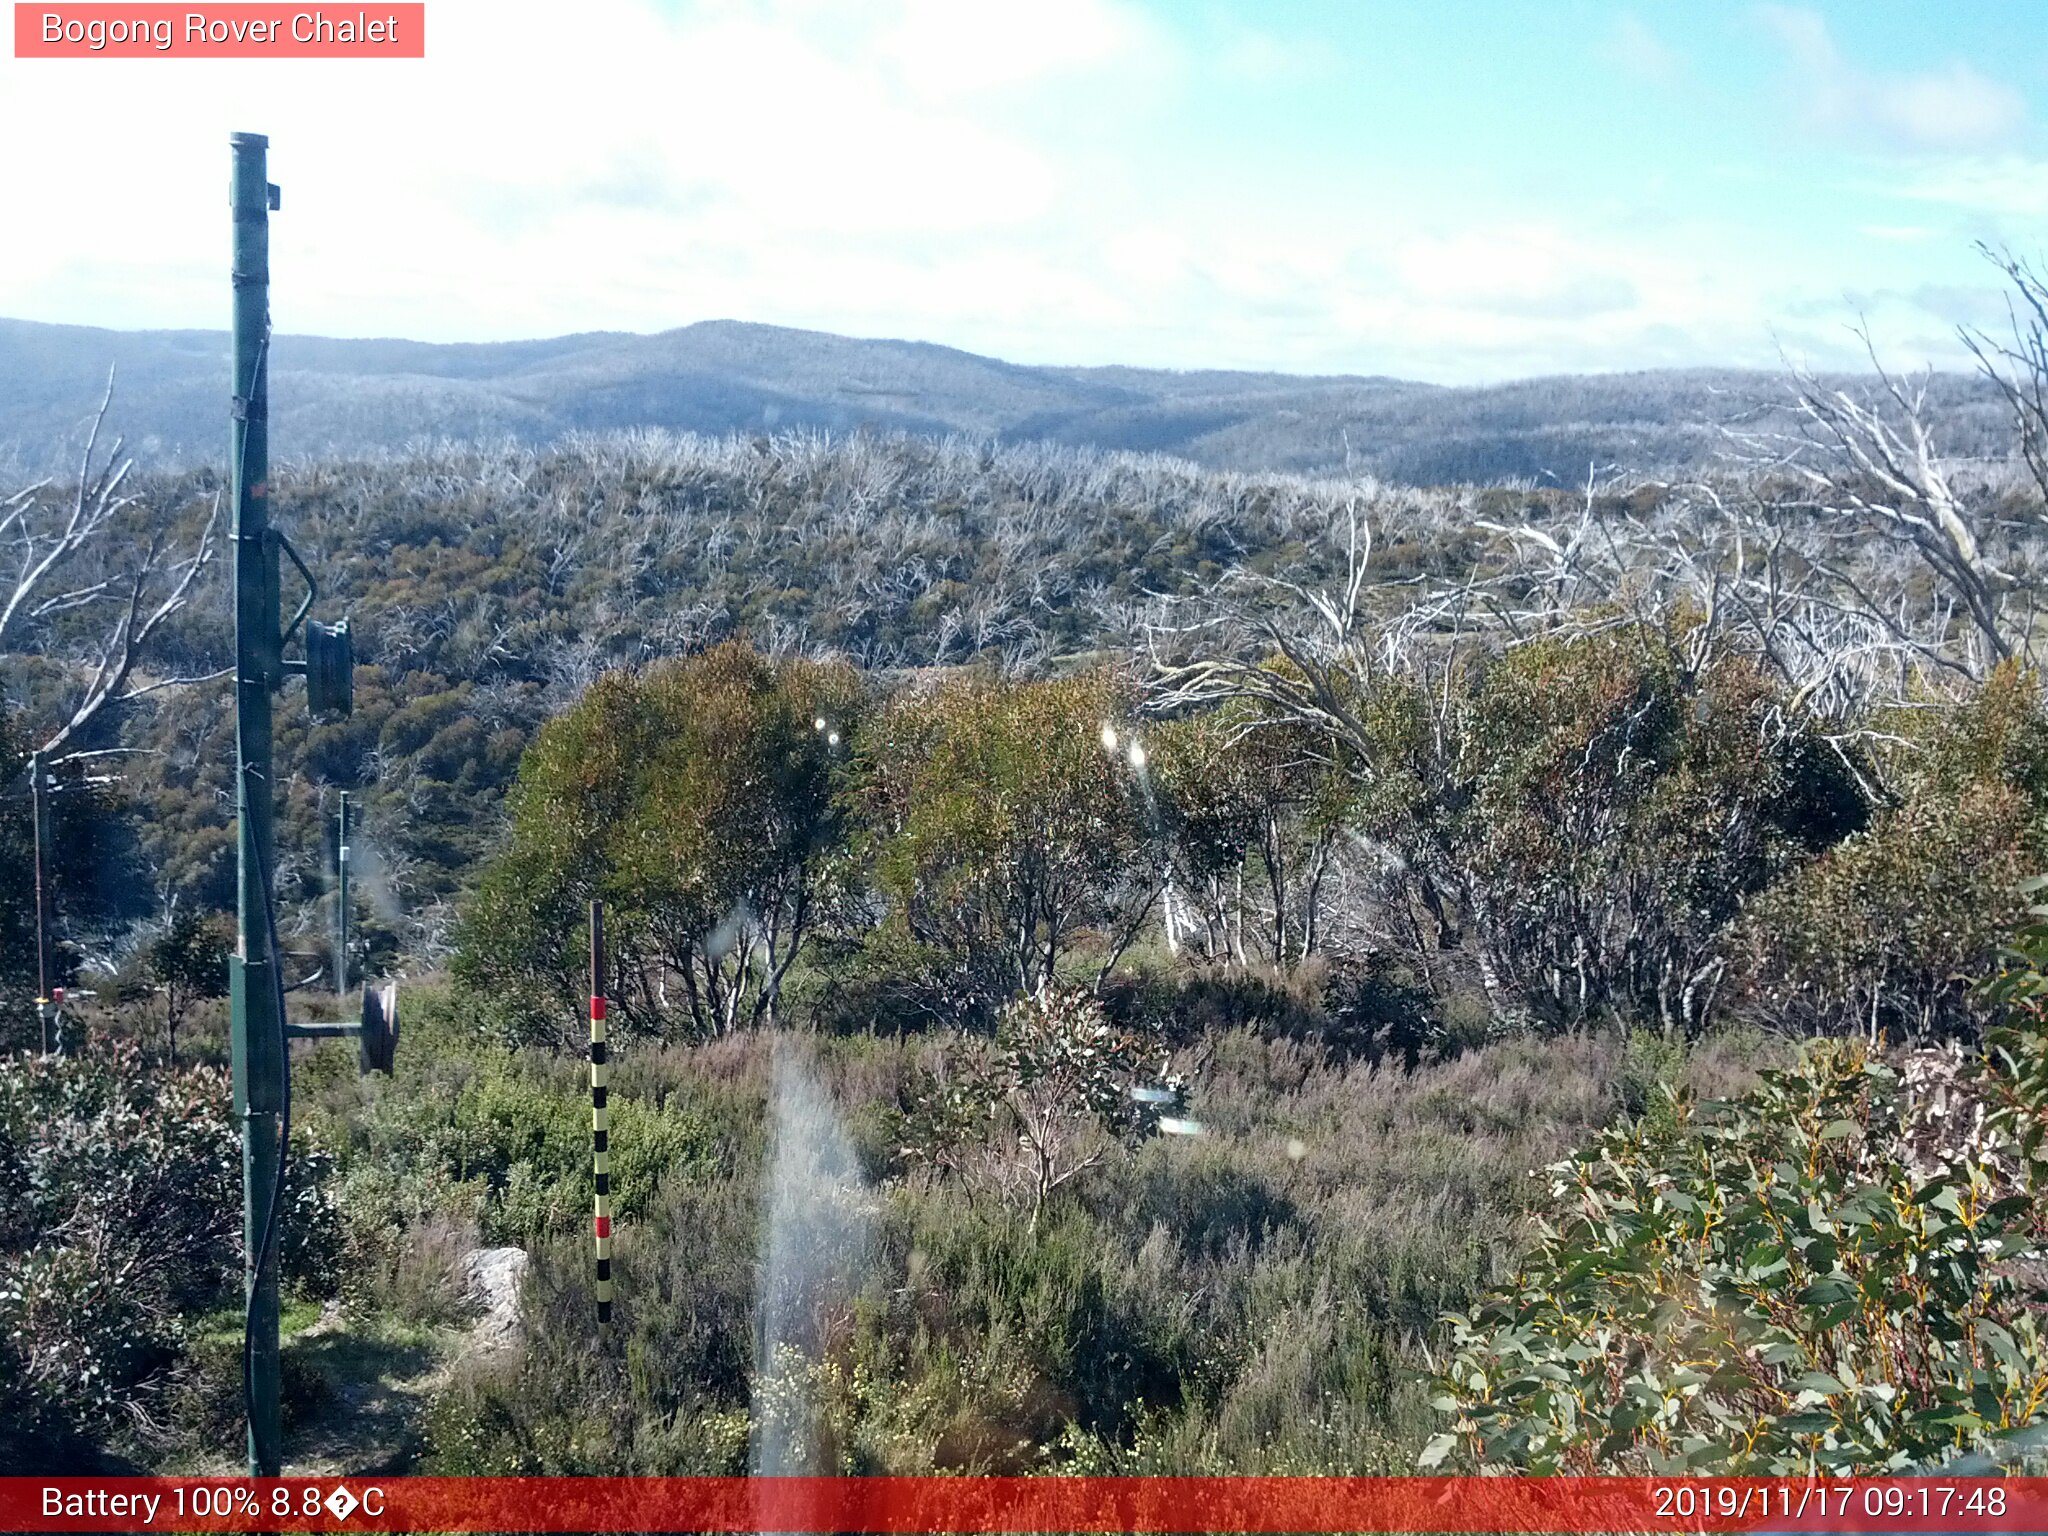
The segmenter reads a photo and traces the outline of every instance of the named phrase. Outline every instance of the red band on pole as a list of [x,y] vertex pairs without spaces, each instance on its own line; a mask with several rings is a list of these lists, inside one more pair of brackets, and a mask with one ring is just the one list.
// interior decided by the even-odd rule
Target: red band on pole
[[603,1022],[606,1018],[606,999],[602,996],[592,996],[590,1007],[590,1019],[595,1022]]
[[601,1238],[607,1238],[611,1236],[611,1228],[612,1224],[610,1216],[594,1217],[595,1235]]

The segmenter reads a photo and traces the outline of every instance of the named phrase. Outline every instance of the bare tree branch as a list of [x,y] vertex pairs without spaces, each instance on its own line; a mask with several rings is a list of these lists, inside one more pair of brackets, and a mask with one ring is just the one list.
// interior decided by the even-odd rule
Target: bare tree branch
[[[0,653],[24,650],[28,624],[104,604],[118,606],[87,664],[83,688],[68,715],[38,747],[46,762],[54,764],[80,754],[73,750],[108,706],[173,688],[216,679],[226,672],[159,678],[130,687],[133,672],[167,621],[188,604],[200,575],[214,557],[221,502],[217,493],[190,552],[181,556],[167,550],[168,530],[152,530],[124,574],[93,574],[71,586],[61,587],[63,570],[98,546],[107,547],[140,497],[125,490],[135,461],[121,457],[119,438],[103,459],[97,451],[113,395],[115,375],[110,369],[107,388],[88,429],[75,488],[66,505],[49,506],[46,480],[0,499],[0,539],[15,559],[12,582],[0,590]],[[101,572],[107,567],[106,551],[98,557]]]

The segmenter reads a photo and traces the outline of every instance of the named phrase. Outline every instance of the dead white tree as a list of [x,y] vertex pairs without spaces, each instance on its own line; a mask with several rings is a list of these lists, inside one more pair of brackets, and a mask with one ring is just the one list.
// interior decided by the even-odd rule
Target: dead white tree
[[[1866,332],[1859,331],[1878,382],[1865,397],[1827,384],[1801,367],[1791,370],[1795,432],[1747,438],[1758,480],[1783,480],[1789,493],[1758,499],[1771,518],[1793,520],[1808,607],[1833,612],[1851,627],[1875,631],[1879,644],[1909,657],[1920,672],[1975,683],[2001,662],[2039,660],[2034,630],[2043,572],[2044,504],[2030,497],[2020,504],[1985,487],[1966,485],[1938,445],[1927,398],[1928,376],[1902,379],[1882,366]],[[2027,462],[2048,468],[2038,430],[2028,416],[2043,381],[2001,372],[1989,343],[1965,330],[1962,336],[2009,395],[2020,431],[2015,448]],[[2024,331],[2010,356],[2028,368]]]
[[2013,425],[2017,448],[2037,490],[2048,503],[2048,279],[2026,260],[1981,243],[1977,249],[2007,277],[2011,290],[2007,296],[2009,337],[1999,341],[1974,328],[1962,328],[1961,337],[1984,373],[2005,399]]
[[[170,675],[137,682],[137,668],[166,621],[185,606],[212,555],[218,496],[188,553],[177,550],[169,529],[153,524],[137,538],[133,514],[142,499],[127,489],[134,466],[117,439],[103,459],[97,450],[114,391],[113,371],[87,434],[75,486],[66,497],[45,480],[0,498],[0,561],[12,567],[0,590],[0,661],[9,655],[38,654],[78,681],[75,692],[52,720],[39,721],[23,775],[32,802],[37,989],[44,1049],[62,1048],[61,1010],[53,1005],[52,938],[55,891],[46,869],[54,836],[52,792],[106,782],[108,776],[82,772],[84,760],[118,755],[129,748],[89,746],[91,729],[112,706],[206,678]],[[95,610],[111,613],[94,640],[65,643]],[[72,767],[60,786],[57,769]]]
[[62,519],[51,518],[43,495],[52,485],[48,478],[20,490],[0,502],[0,537],[10,545],[18,563],[10,590],[0,609],[0,648],[5,648],[25,624],[91,603],[105,595],[109,585],[105,579],[51,592],[53,574],[60,575],[67,562],[99,537],[135,498],[122,493],[133,463],[119,458],[121,442],[117,439],[107,460],[95,471],[93,461],[99,433],[111,399],[112,377],[88,434],[75,493]]
[[1362,605],[1372,551],[1372,528],[1353,497],[1343,510],[1343,577],[1331,588],[1239,569],[1233,572],[1207,611],[1188,622],[1148,625],[1146,641],[1154,679],[1154,708],[1167,712],[1204,708],[1230,700],[1252,702],[1259,710],[1249,718],[1310,725],[1320,737],[1351,749],[1360,768],[1369,774],[1373,750],[1371,733],[1358,712],[1359,680],[1373,668],[1371,652],[1376,637]]
[[153,693],[227,676],[229,669],[135,681],[138,666],[166,622],[189,602],[201,573],[212,560],[219,513],[218,494],[193,543],[181,547],[164,525],[151,526],[132,547],[125,565],[113,553],[115,542],[129,533],[127,514],[141,499],[127,489],[135,462],[122,456],[119,438],[102,459],[97,450],[114,389],[113,372],[87,434],[75,487],[68,496],[53,496],[47,479],[0,500],[0,546],[11,558],[12,578],[0,603],[0,655],[50,645],[46,632],[31,634],[60,615],[96,608],[110,615],[99,637],[68,658],[83,681],[67,713],[43,734],[35,753],[47,770],[84,753],[80,743],[107,708]]
[[[1897,551],[1886,545],[1840,551],[1841,528],[1813,515],[1800,497],[1771,492],[1769,472],[1745,467],[1681,484],[1589,480],[1575,522],[1552,529],[1478,522],[1504,539],[1489,571],[1474,574],[1470,597],[1477,618],[1491,624],[1497,642],[1509,646],[1547,635],[1577,637],[1628,626],[1665,648],[1687,677],[1700,677],[1733,651],[1753,656],[1787,689],[1779,725],[1802,719],[1844,723],[1877,699],[1899,701],[1915,671],[1949,659],[1939,640],[1953,629],[1953,604],[1917,605]],[[1647,492],[1650,510],[1637,511]]]

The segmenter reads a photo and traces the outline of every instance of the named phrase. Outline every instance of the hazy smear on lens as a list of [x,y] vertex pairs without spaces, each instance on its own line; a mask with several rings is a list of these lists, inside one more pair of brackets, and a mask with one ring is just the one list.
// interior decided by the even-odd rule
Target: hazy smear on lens
[[751,1435],[752,1468],[756,1476],[821,1476],[836,1472],[840,1455],[815,1397],[821,1367],[844,1328],[868,1266],[875,1205],[833,1102],[812,1075],[801,1046],[785,1036],[775,1043],[769,1109],[771,1140],[764,1202],[765,1224],[755,1335],[756,1352]]
[[731,953],[745,935],[753,920],[750,907],[743,899],[733,907],[706,936],[703,942],[704,952],[714,960],[721,960]]
[[352,810],[349,836],[351,893],[367,900],[387,924],[402,929],[407,915],[393,887],[392,870],[376,845],[366,837],[356,819],[359,813]]

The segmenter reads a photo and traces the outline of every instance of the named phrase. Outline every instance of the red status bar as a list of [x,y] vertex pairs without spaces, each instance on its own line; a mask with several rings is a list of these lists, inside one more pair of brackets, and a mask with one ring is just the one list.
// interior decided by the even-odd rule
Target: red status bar
[[1820,1480],[1736,1478],[1047,1478],[346,1478],[342,1479],[0,1478],[0,1528],[12,1531],[867,1532],[923,1536],[944,1532],[1475,1532],[2048,1532],[2048,1479],[1917,1478]]

